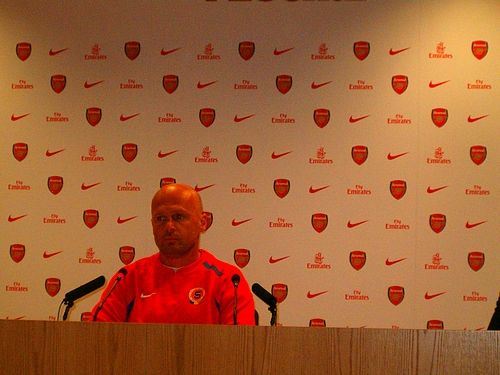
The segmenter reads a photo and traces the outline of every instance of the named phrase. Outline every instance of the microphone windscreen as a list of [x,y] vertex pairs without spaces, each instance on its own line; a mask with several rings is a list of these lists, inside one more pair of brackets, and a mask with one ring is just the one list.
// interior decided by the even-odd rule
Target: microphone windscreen
[[93,280],[92,280],[85,284],[65,294],[65,299],[68,301],[74,301],[96,290],[105,284],[105,276],[100,276]]
[[236,286],[238,286],[240,281],[240,276],[238,274],[234,274],[231,279],[233,284]]
[[128,272],[127,269],[123,267],[124,268],[122,268],[117,272],[120,273],[124,276],[126,276]]
[[252,292],[264,302],[269,306],[276,306],[277,301],[275,297],[261,286],[260,284],[256,283],[255,282],[252,286]]

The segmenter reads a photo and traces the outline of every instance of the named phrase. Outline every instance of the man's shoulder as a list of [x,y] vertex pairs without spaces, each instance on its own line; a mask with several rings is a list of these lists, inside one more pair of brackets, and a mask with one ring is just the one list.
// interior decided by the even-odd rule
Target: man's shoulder
[[231,271],[236,269],[236,266],[233,265],[216,257],[214,254],[207,250],[201,250],[202,252],[202,261],[211,265],[215,266],[222,271]]

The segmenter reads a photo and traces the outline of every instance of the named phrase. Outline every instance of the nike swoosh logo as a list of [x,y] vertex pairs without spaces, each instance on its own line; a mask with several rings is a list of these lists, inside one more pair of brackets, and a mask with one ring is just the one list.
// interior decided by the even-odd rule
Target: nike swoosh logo
[[23,214],[25,215],[16,216],[12,217],[14,216],[9,215],[8,220],[10,222],[14,222],[23,218],[27,216],[27,214]]
[[312,293],[309,291],[308,290],[307,297],[307,298],[311,299],[319,296],[324,294],[328,292],[329,291],[324,291],[316,293]]
[[313,194],[325,189],[331,186],[329,185],[325,185],[327,186],[318,187],[320,188],[315,188],[312,186],[309,187],[309,193]]
[[406,47],[408,48],[396,49],[396,50],[391,48],[389,51],[389,54],[392,56],[396,55],[405,51],[409,49],[411,47]]
[[313,89],[317,89],[322,87],[331,83],[333,81],[328,81],[326,82],[320,83],[318,84],[314,82],[311,83],[311,88]]
[[195,190],[196,192],[200,192],[211,187],[215,186],[215,184],[210,184],[212,185],[208,185],[200,187],[197,185],[195,185]]
[[485,115],[477,117],[468,116],[468,121],[469,123],[473,123],[489,116],[490,115]]
[[429,300],[442,295],[446,293],[447,292],[443,292],[432,294],[428,294],[430,293],[426,292],[424,298],[427,300]]
[[158,158],[164,158],[177,152],[179,151],[177,150],[175,150],[163,153],[161,150],[158,153]]
[[389,160],[393,160],[403,156],[409,153],[407,152],[399,154],[394,154],[388,153],[387,158]]
[[278,56],[288,52],[294,49],[294,47],[289,48],[280,50],[279,51],[276,47],[273,52],[275,56]]
[[64,151],[66,150],[64,149],[59,149],[61,150],[54,151],[46,150],[46,153],[45,153],[47,157],[51,157],[55,155]]
[[244,121],[251,118],[255,116],[255,114],[251,114],[253,115],[249,115],[242,117],[240,117],[237,115],[234,116],[234,122],[237,123]]
[[178,48],[170,49],[171,50],[166,50],[162,48],[160,52],[160,53],[162,56],[166,56],[175,52],[181,49],[179,46]]
[[120,217],[117,218],[117,222],[118,224],[122,224],[127,222],[136,218],[138,216],[134,216],[127,218],[123,218],[123,219]]
[[64,48],[62,49],[57,50],[51,49],[49,51],[49,56],[55,56],[67,50],[68,50],[68,48]]
[[16,115],[12,114],[11,117],[11,121],[17,121],[31,114],[29,113],[21,115]]
[[442,85],[447,83],[451,81],[449,80],[436,83],[433,83],[432,80],[429,83],[429,88],[435,88]]
[[44,259],[47,259],[54,256],[59,254],[63,252],[62,251],[52,252],[48,253],[50,252],[44,251],[43,256]]
[[391,266],[402,261],[406,260],[408,258],[400,258],[395,260],[391,260],[388,258],[387,257],[385,263],[387,266]]
[[99,80],[101,81],[91,82],[85,81],[84,84],[84,88],[86,88],[87,89],[97,85],[105,81],[103,80]]
[[141,299],[151,298],[150,297],[157,294],[156,292],[155,292],[148,294],[141,293]]
[[469,229],[473,228],[482,224],[486,223],[486,221],[483,221],[475,223],[470,223],[467,221],[465,225],[466,228]]
[[278,258],[273,258],[275,257],[270,256],[269,261],[270,264],[273,264],[284,260],[289,258],[291,256],[286,256]]
[[252,220],[252,219],[239,220],[233,219],[232,222],[232,226],[236,226],[235,227],[248,222]]
[[203,83],[199,81],[198,80],[197,87],[199,89],[203,89],[207,87],[216,83],[218,81],[214,81]]
[[21,320],[25,318],[27,316],[22,316],[14,318],[9,318],[9,315],[8,317],[7,315],[6,320]]
[[141,113],[135,113],[137,114],[129,115],[125,115],[121,114],[120,117],[120,121],[124,122],[129,120],[139,115]]
[[289,151],[287,152],[281,153],[277,153],[273,152],[271,156],[273,160],[274,159],[277,159],[285,156],[291,153],[293,151]]
[[100,184],[102,182],[97,182],[99,183],[95,183],[87,185],[88,184],[82,183],[81,186],[81,190],[84,191],[92,188]]
[[433,188],[429,186],[427,188],[427,193],[431,194],[439,191],[448,187],[449,186],[442,186],[437,188]]
[[351,123],[355,123],[360,121],[370,116],[371,115],[363,115],[365,116],[357,117],[350,116],[349,121]]
[[351,223],[350,219],[347,224],[347,227],[350,228],[354,228],[367,222],[369,221],[367,220],[366,220],[354,223]]

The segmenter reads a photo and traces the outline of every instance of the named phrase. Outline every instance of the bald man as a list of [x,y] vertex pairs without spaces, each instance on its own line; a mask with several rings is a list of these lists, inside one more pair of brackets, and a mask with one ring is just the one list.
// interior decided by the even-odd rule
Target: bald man
[[247,282],[238,268],[218,259],[208,251],[200,248],[200,235],[207,230],[207,220],[203,213],[202,201],[199,195],[192,187],[182,184],[170,184],[162,187],[154,196],[151,203],[151,219],[154,239],[159,251],[153,255],[134,262],[120,270],[111,280],[92,312],[93,319],[97,321],[194,324],[230,324],[255,325],[254,302]]

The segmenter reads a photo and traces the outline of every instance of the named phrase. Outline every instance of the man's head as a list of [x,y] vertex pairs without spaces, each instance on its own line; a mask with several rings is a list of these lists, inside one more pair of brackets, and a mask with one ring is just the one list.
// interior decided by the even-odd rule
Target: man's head
[[164,264],[176,267],[187,265],[197,259],[199,255],[199,250],[200,234],[206,230],[206,222],[203,212],[202,202],[200,196],[192,187],[182,184],[170,184],[162,187],[154,196],[151,203],[152,225],[155,242],[160,252],[160,258]]

